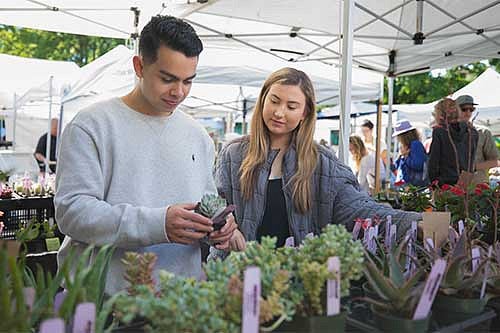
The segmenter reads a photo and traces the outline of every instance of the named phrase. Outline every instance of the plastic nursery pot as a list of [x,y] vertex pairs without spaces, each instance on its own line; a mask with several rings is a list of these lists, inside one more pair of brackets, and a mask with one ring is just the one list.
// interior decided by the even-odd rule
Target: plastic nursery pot
[[296,316],[289,322],[285,322],[280,325],[276,330],[276,332],[285,332],[308,333],[323,333],[339,332],[341,333],[345,331],[346,319],[346,312],[341,312],[340,314],[333,316],[316,316],[310,317]]
[[493,309],[496,313],[496,318],[492,319],[490,326],[490,331],[493,332],[500,332],[500,297],[497,297],[490,299],[487,305]]
[[147,322],[143,320],[139,320],[133,322],[129,324],[122,324],[112,329],[112,333],[139,333],[146,332],[146,328]]
[[435,319],[440,325],[445,325],[457,323],[473,317],[482,313],[487,302],[485,299],[473,298],[471,299],[461,298],[445,295],[438,294],[434,302],[432,307]]
[[395,332],[414,333],[427,332],[428,327],[430,322],[430,314],[426,319],[415,320],[407,319],[393,316],[389,314],[379,310],[374,306],[372,304],[371,309],[373,314],[373,318],[376,326],[381,330],[385,332]]

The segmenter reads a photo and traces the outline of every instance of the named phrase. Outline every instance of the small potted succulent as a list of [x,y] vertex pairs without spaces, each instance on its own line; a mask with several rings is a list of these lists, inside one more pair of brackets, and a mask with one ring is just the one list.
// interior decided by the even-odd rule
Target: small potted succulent
[[[292,321],[281,326],[279,331],[329,332],[333,331],[338,332],[344,332],[346,312],[344,311],[337,315],[331,316],[326,316],[326,288],[327,280],[334,277],[328,270],[327,264],[329,257],[338,257],[340,261],[340,287],[342,296],[349,296],[350,280],[356,280],[361,277],[363,264],[363,247],[360,241],[354,241],[351,234],[342,225],[328,225],[318,237],[304,239],[302,246],[292,252],[287,263],[290,271],[294,272],[293,282],[293,289],[298,291],[303,297],[297,308],[297,314]],[[283,248],[282,252],[294,250]]]

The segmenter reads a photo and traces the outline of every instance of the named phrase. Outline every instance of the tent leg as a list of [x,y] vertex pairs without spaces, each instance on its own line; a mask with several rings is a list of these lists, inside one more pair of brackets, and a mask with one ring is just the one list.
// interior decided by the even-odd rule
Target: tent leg
[[15,151],[16,147],[16,135],[17,117],[17,95],[18,94],[14,93],[14,106],[13,125],[13,137],[12,142],[13,146],[13,151]]
[[48,173],[50,169],[49,168],[50,164],[51,140],[51,125],[52,111],[53,83],[53,76],[51,76],[49,82],[49,108],[48,125],[47,138],[46,149],[45,164],[46,170],[45,168],[46,173]]
[[386,137],[387,142],[388,162],[386,166],[386,184],[389,184],[390,178],[390,161],[392,149],[391,150],[392,144],[392,113],[394,94],[393,96],[394,88],[394,77],[388,77],[387,84],[388,82],[388,114],[387,135],[387,139]]
[[351,98],[352,78],[352,58],[353,36],[353,30],[352,19],[354,4],[354,0],[344,0],[343,15],[343,27],[342,52],[341,89],[340,99],[341,103],[340,118],[339,158],[341,162],[348,163],[348,149],[350,129]]

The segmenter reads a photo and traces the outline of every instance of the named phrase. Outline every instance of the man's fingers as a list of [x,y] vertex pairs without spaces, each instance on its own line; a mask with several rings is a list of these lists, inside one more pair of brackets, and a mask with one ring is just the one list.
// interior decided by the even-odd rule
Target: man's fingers
[[201,215],[188,210],[184,210],[181,216],[185,219],[191,220],[191,221],[200,223],[202,224],[211,226],[213,223],[211,220]]
[[205,234],[213,232],[213,227],[203,224],[198,223],[191,221],[186,221],[182,224],[182,228],[185,229],[191,229],[195,231],[202,232]]
[[178,206],[186,210],[194,210],[197,204],[195,203],[185,203],[183,204],[179,204]]
[[206,233],[182,229],[180,230],[178,230],[176,234],[177,234],[178,237],[184,238],[188,240],[192,240],[193,241],[198,240],[206,236]]

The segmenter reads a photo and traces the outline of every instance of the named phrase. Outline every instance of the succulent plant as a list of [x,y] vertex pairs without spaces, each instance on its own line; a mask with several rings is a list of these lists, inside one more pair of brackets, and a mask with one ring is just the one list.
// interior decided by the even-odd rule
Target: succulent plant
[[389,253],[384,256],[382,261],[374,261],[373,256],[366,252],[366,259],[364,267],[364,274],[370,286],[379,297],[376,299],[369,297],[365,297],[366,301],[374,305],[377,309],[395,316],[408,319],[412,318],[416,307],[420,298],[424,285],[420,280],[425,273],[425,266],[419,266],[406,280],[405,275],[405,267],[401,263],[404,256],[403,250],[406,246],[406,242],[402,242]]
[[129,284],[128,290],[129,295],[134,296],[139,292],[136,289],[137,286],[145,286],[153,292],[155,291],[155,283],[153,279],[153,272],[157,259],[156,255],[152,253],[147,253],[141,254],[133,252],[126,252],[124,257],[121,261],[125,266],[125,273],[124,278]]
[[206,217],[211,218],[223,210],[226,206],[226,200],[216,194],[205,194],[200,201],[194,211]]

